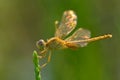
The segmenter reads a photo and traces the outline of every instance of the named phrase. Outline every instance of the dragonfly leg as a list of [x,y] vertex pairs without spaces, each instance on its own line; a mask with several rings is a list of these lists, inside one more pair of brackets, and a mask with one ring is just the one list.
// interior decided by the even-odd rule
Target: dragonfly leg
[[50,61],[51,59],[51,50],[48,55],[47,62],[41,65],[41,68],[45,67]]
[[41,59],[45,57],[46,55],[46,51],[48,50],[44,50],[38,53],[41,54],[37,57]]

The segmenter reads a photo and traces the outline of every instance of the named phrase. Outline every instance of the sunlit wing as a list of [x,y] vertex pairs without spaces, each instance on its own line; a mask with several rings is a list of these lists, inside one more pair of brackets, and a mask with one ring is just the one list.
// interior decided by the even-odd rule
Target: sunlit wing
[[87,42],[75,42],[76,41],[85,40],[90,38],[91,36],[91,35],[90,31],[85,29],[79,28],[77,31],[72,34],[73,35],[64,40],[72,43],[74,42],[74,44],[78,45],[78,47],[81,46],[79,47],[83,47],[87,45]]
[[65,11],[62,17],[62,19],[60,23],[58,24],[57,25],[55,35],[55,37],[60,37],[58,38],[64,39],[75,27],[77,23],[77,17],[75,13],[73,12],[75,11],[70,10],[69,11]]

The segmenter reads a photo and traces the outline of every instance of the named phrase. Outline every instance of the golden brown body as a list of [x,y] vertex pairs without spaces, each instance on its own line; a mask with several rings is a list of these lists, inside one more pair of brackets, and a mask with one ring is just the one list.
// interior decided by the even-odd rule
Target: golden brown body
[[41,66],[43,67],[50,61],[51,53],[52,50],[61,49],[69,48],[74,49],[78,48],[79,47],[84,47],[90,42],[92,42],[98,40],[109,38],[113,37],[111,36],[113,35],[109,34],[101,36],[90,38],[91,36],[91,32],[89,30],[81,28],[77,29],[73,34],[68,37],[68,36],[75,28],[77,24],[77,17],[75,13],[73,12],[75,11],[70,10],[66,11],[63,14],[62,18],[60,22],[58,21],[57,20],[55,24],[56,28],[55,35],[54,37],[47,40],[47,42],[43,41],[45,40],[40,39],[36,44],[37,46],[40,50],[40,58],[42,58],[46,56],[46,53],[50,54],[48,55],[48,59],[46,63]]
[[54,50],[52,49],[57,49],[66,48],[65,41],[57,37],[54,37],[50,39],[46,42],[46,47],[49,49]]
[[68,48],[75,49],[79,47],[80,47],[79,44],[80,43],[85,43],[92,42],[98,40],[109,38],[113,37],[112,36],[111,34],[107,34],[107,35],[100,36],[92,38],[89,38],[85,40],[71,41],[66,41],[61,39],[57,37],[54,37],[50,39],[46,42],[46,47],[51,50],[57,49],[61,49]]
[[57,37],[54,37],[50,39],[46,42],[46,47],[51,50],[58,49],[72,48],[73,49],[78,47],[76,44],[72,43],[69,42],[61,39]]

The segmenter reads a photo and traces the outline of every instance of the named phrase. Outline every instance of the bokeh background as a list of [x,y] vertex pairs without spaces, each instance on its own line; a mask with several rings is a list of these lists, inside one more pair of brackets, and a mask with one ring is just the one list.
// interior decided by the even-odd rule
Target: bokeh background
[[78,17],[78,23],[76,29],[80,27],[85,28],[90,30],[92,34],[92,37],[109,33],[113,34],[113,38],[94,42],[83,48],[80,48],[76,50],[73,50],[69,49],[53,51],[52,53],[53,53],[51,61],[46,67],[42,69],[41,73],[42,77],[42,80],[120,80],[120,5],[120,1],[118,0],[63,0],[0,0],[0,80],[35,80],[34,77],[34,68],[32,60],[32,54],[33,50],[37,50],[36,46],[35,45],[36,41],[42,38],[46,40],[52,37],[53,37],[55,30],[54,21],[56,20],[60,20],[62,15],[65,10],[74,10],[76,13]]

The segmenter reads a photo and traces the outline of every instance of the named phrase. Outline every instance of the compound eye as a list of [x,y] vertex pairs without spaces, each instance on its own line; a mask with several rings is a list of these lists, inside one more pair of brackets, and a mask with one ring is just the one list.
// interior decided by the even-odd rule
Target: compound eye
[[43,50],[45,46],[45,41],[41,39],[40,40],[36,42],[36,47],[37,45],[38,49]]

